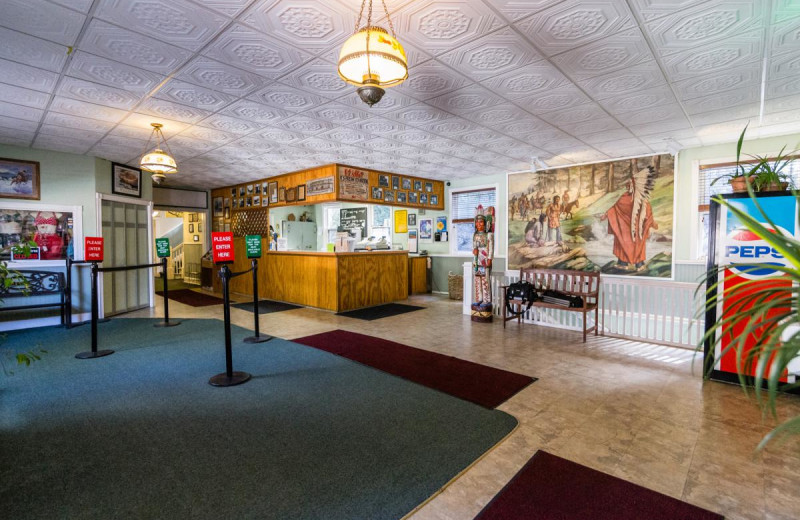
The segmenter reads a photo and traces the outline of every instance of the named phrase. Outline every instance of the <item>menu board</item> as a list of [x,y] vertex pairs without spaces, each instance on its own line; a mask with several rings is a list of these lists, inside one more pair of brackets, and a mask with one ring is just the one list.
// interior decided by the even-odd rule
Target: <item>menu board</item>
[[351,229],[356,228],[361,228],[361,238],[365,238],[367,231],[367,207],[360,207],[358,208],[342,208],[340,211],[340,222],[338,231],[345,231],[350,232]]
[[368,200],[369,190],[369,172],[353,168],[339,166],[339,198],[346,200],[359,200],[364,201]]

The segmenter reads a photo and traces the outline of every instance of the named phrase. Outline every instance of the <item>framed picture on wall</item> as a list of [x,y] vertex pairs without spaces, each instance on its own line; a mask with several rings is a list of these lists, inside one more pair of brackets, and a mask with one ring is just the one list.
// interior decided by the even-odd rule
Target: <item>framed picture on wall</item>
[[213,200],[213,215],[216,217],[221,215],[223,211],[223,197],[214,197]]
[[189,216],[189,222],[198,222],[199,218],[198,214],[196,213],[190,213]]
[[371,191],[371,195],[372,199],[381,200],[383,200],[383,189],[379,187],[375,186],[373,186]]
[[292,202],[296,201],[297,195],[297,191],[295,187],[291,187],[286,190],[286,202]]
[[428,194],[426,193],[421,193],[419,196],[419,203],[422,204],[427,204],[428,202]]
[[392,189],[397,190],[400,188],[400,177],[396,176],[392,176]]
[[378,186],[383,188],[387,188],[390,186],[389,181],[389,176],[387,175],[382,175],[382,174],[378,176]]
[[197,223],[196,229],[198,233],[201,233],[202,231],[202,223]]
[[270,203],[278,203],[278,187],[277,182],[269,182],[268,187],[269,199]]
[[422,191],[422,181],[418,180],[415,180],[413,184],[413,187],[414,191],[418,191],[416,192]]
[[260,195],[261,193],[261,184],[255,184],[254,191],[255,189],[254,193]]
[[246,188],[248,194],[252,194],[254,191],[254,185],[250,184],[251,185],[247,185]]
[[253,198],[253,206],[261,206],[261,197],[258,195],[254,195]]
[[432,195],[434,194],[430,195],[430,204],[434,206],[438,205],[438,195]]
[[188,224],[188,232],[190,233],[194,233],[194,224],[190,224],[192,223]]
[[396,196],[397,198],[397,202],[405,204],[407,200],[407,196],[406,192],[402,191],[398,191]]
[[278,189],[278,202],[282,202],[286,201],[286,189],[285,187],[281,187],[279,188]]
[[426,182],[425,185],[425,191],[429,193],[431,193],[433,190],[433,183],[431,182]]
[[245,195],[245,186],[240,186],[239,189],[239,197],[244,197]]
[[408,193],[408,202],[412,204],[417,204],[419,199],[418,198],[418,193],[413,191]]
[[417,229],[408,229],[408,249],[410,253],[418,253],[418,234]]
[[402,178],[401,183],[401,188],[404,190],[411,190],[412,188],[412,183],[411,179],[406,178]]
[[416,226],[417,221],[416,220],[416,214],[409,214],[408,217],[408,225],[409,227],[413,226]]
[[385,190],[384,195],[384,201],[387,202],[394,202],[395,200],[394,191],[389,190]]
[[419,233],[420,241],[428,242],[432,241],[433,233],[433,220],[429,218],[419,219]]
[[262,207],[267,207],[269,204],[269,198],[266,192],[264,192],[264,194],[261,199]]
[[[140,169],[130,167],[126,165],[118,163],[112,163],[112,193],[117,194],[141,198],[141,179],[142,173]],[[38,174],[37,176],[37,185],[38,183]]]
[[200,239],[199,235],[193,235],[193,241],[195,242],[199,242],[200,240]]
[[306,188],[305,184],[304,184],[297,186],[297,200],[300,201],[304,201],[306,198]]

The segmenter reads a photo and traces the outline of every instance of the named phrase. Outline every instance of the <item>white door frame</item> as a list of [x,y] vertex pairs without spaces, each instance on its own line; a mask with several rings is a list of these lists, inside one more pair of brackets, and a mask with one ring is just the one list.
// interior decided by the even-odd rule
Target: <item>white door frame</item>
[[[102,203],[104,200],[129,204],[147,206],[147,216],[148,253],[147,258],[152,260],[153,254],[153,234],[152,223],[153,201],[135,199],[123,196],[100,193],[96,193],[96,225],[97,233],[102,237]],[[103,280],[103,276],[98,276],[98,296],[99,318],[104,318],[104,301]],[[153,277],[149,277],[149,305],[151,308],[155,306],[154,291],[154,282]]]

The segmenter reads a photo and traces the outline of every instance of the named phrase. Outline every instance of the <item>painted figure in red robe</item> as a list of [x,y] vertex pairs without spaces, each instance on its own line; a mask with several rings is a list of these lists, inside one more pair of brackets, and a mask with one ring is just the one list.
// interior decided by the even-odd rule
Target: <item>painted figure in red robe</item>
[[654,219],[649,198],[655,183],[656,171],[651,165],[647,168],[633,175],[627,182],[627,190],[607,212],[600,217],[601,220],[608,220],[608,233],[614,236],[613,254],[617,257],[619,267],[625,269],[643,269],[646,259],[646,243],[652,229],[658,229],[658,225]]
[[33,238],[40,250],[40,258],[44,260],[53,259],[62,259],[62,251],[64,244],[62,237],[56,233],[58,222],[58,216],[52,212],[39,212],[34,221],[37,231]]

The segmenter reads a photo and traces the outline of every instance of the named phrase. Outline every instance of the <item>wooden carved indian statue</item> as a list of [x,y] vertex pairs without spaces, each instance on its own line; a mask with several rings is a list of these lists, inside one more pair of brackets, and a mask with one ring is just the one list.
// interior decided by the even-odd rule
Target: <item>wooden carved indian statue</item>
[[471,319],[478,322],[492,322],[492,315],[491,272],[494,247],[494,232],[495,210],[493,206],[485,209],[479,205],[475,217],[475,231],[473,235],[473,293]]

